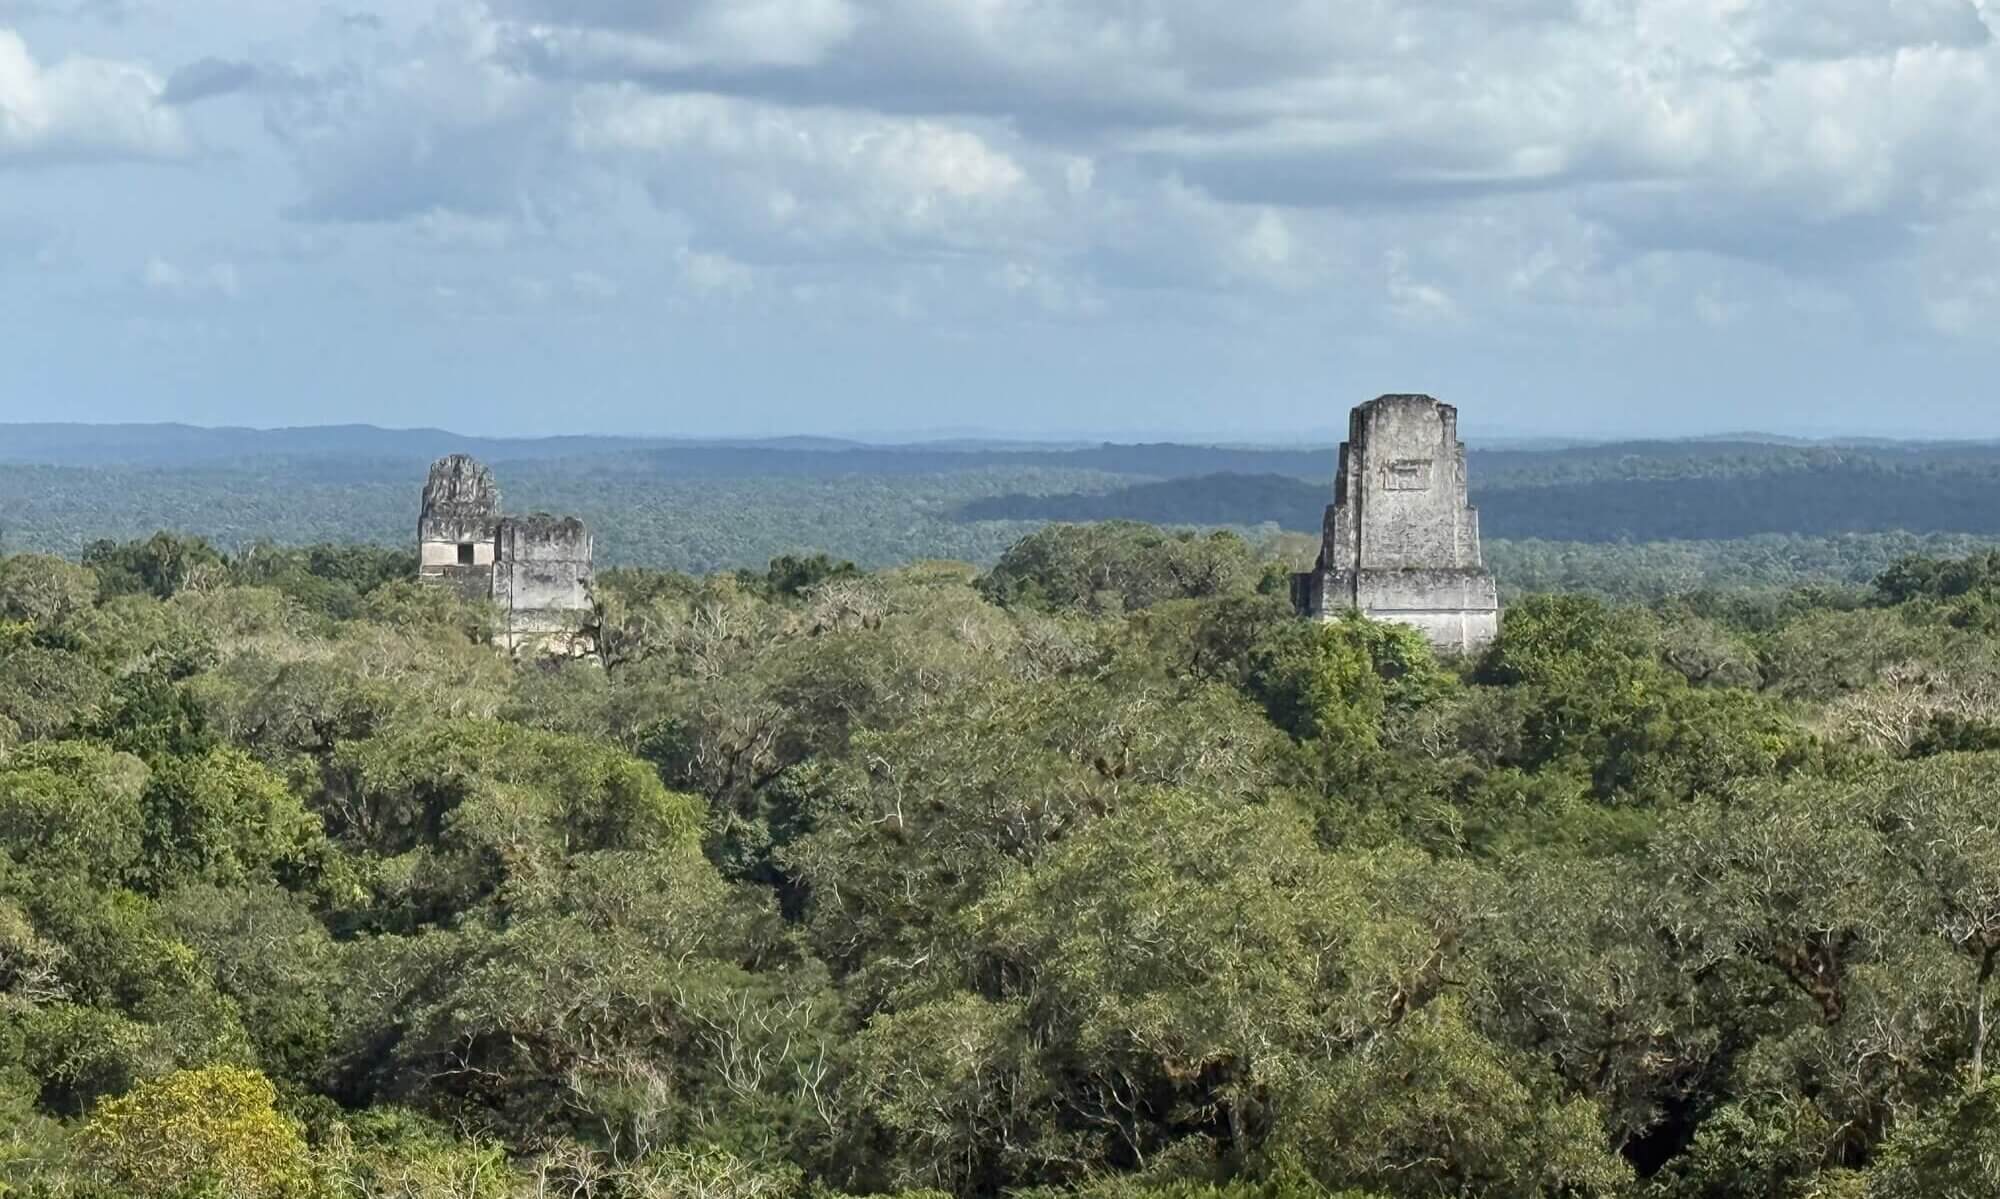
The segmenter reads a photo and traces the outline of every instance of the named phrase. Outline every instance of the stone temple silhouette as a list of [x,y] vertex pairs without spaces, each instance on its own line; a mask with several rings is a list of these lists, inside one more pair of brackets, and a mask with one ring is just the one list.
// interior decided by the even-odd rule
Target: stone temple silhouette
[[576,655],[591,651],[593,537],[580,519],[542,514],[503,516],[500,493],[489,468],[467,455],[452,455],[433,463],[423,494],[418,530],[421,579],[452,588],[470,600],[490,600],[499,611],[495,643],[513,653]]
[[1468,505],[1465,449],[1456,432],[1457,409],[1424,395],[1385,395],[1352,410],[1348,440],[1341,445],[1332,504],[1326,510],[1320,555],[1313,570],[1293,576],[1293,601],[1303,616],[1329,620],[1349,611],[1418,628],[1439,649],[1472,653],[1497,637],[1500,611],[1496,582],[1483,563],[1476,510]]

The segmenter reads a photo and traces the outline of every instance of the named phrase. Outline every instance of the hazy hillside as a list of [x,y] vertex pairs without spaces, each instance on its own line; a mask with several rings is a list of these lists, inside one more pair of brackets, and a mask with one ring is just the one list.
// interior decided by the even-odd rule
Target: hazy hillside
[[663,437],[599,436],[584,435],[535,438],[503,438],[470,436],[437,429],[388,429],[367,425],[321,426],[269,429],[194,426],[175,423],[139,424],[86,424],[48,422],[0,425],[0,462],[70,465],[183,466],[272,458],[427,460],[452,452],[468,452],[492,461],[553,458],[677,446],[756,447],[779,452],[810,452],[848,448],[857,444],[836,439],[796,437],[698,443]]
[[[2000,464],[1947,451],[1831,454],[1818,451],[1706,457],[1682,449],[1681,456],[1578,458],[1567,455],[1473,455],[1471,495],[1488,536],[1584,541],[1726,539],[1773,533],[1816,535],[1897,531],[2000,534]],[[1302,530],[1317,527],[1330,496],[1330,484],[1273,474],[1217,474],[1133,484],[1108,492],[1002,496],[970,502],[960,514],[969,520],[1079,521],[1125,519],[1177,524],[1277,525]]]
[[[95,539],[140,537],[165,526],[199,534],[228,549],[258,541],[404,544],[411,535],[426,465],[435,455],[462,449],[494,462],[509,509],[575,512],[594,526],[601,562],[696,571],[759,566],[778,554],[823,552],[873,567],[938,556],[989,564],[1019,536],[1046,522],[1114,519],[1311,534],[1329,499],[1337,454],[1331,445],[1271,448],[1166,444],[1031,445],[966,441],[876,446],[807,437],[706,444],[637,438],[482,439],[438,431],[349,427],[277,430],[201,429],[184,426],[0,426],[0,546],[77,555]],[[1902,552],[1958,553],[2000,533],[2000,446],[1966,443],[1807,444],[1749,437],[1470,450],[1468,467],[1491,558],[1510,589],[1549,584],[1645,595],[1700,580],[1763,581],[1865,580]]]

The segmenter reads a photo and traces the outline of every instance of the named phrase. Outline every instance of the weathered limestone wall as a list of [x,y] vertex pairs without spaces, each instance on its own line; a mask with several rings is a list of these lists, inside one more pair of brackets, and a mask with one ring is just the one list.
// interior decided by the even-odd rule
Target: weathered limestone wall
[[1391,571],[1362,571],[1356,576],[1354,605],[1370,617],[1410,625],[1422,630],[1436,648],[1468,653],[1485,648],[1499,633],[1499,607],[1496,581],[1483,571],[1410,569]]
[[455,589],[468,599],[493,602],[499,610],[497,645],[514,652],[577,654],[591,650],[589,624],[594,612],[591,594],[593,542],[589,531],[579,519],[538,514],[510,518],[501,514],[499,490],[488,468],[466,455],[453,455],[435,462],[426,485],[419,520],[420,578]]
[[418,533],[420,542],[459,542],[483,540],[491,537],[494,522],[501,510],[500,492],[489,468],[467,455],[455,454],[438,460],[431,468],[423,494]]
[[501,519],[496,539],[497,552],[493,573],[493,599],[502,610],[505,645],[511,650],[569,653],[587,649],[585,628],[592,613],[593,539],[584,524],[576,518],[538,514]]
[[418,525],[420,556],[419,577],[450,586],[467,598],[476,599],[490,595],[494,554],[493,540],[500,510],[500,492],[489,469],[467,455],[453,455],[434,462],[424,489]]
[[1338,546],[1340,561],[1362,570],[1394,570],[1408,568],[1481,569],[1476,513],[1467,506],[1465,455],[1456,435],[1456,409],[1425,396],[1385,396],[1355,409],[1350,418],[1350,435],[1342,450],[1335,504],[1329,510],[1329,544]]
[[1467,504],[1465,452],[1456,435],[1456,409],[1423,395],[1387,395],[1356,408],[1351,415],[1349,440],[1340,447],[1334,502],[1326,511],[1321,554],[1313,572],[1294,577],[1294,601],[1303,614],[1326,620],[1350,610],[1420,628],[1440,648],[1470,653],[1498,636],[1499,608],[1496,583],[1483,567],[1476,511]]

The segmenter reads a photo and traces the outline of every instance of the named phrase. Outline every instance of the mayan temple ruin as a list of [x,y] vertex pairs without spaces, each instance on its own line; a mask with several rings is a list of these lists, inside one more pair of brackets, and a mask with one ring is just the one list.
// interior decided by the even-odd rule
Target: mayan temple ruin
[[1465,447],[1457,438],[1456,409],[1426,395],[1385,395],[1352,410],[1348,440],[1340,446],[1333,502],[1326,510],[1320,555],[1312,571],[1293,576],[1293,600],[1303,615],[1329,620],[1349,611],[1417,627],[1439,649],[1472,653],[1497,637],[1500,611],[1495,580],[1483,565],[1476,510],[1468,505]]
[[542,514],[503,516],[500,493],[489,468],[467,455],[452,455],[433,463],[423,494],[419,524],[420,578],[454,589],[468,599],[491,601],[499,611],[495,643],[511,653],[574,655],[589,653],[593,543],[590,533],[580,519]]

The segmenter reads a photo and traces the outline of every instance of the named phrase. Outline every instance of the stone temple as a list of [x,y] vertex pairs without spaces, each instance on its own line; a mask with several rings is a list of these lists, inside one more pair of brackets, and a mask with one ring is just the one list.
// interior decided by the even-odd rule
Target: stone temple
[[1500,611],[1496,582],[1483,565],[1476,510],[1468,505],[1465,448],[1456,435],[1456,409],[1425,395],[1386,395],[1353,409],[1348,440],[1340,446],[1333,502],[1325,512],[1321,552],[1313,571],[1293,576],[1293,601],[1304,616],[1330,620],[1347,611],[1417,627],[1438,649],[1472,653],[1497,637]]
[[452,455],[433,463],[423,494],[419,523],[420,579],[451,587],[470,600],[489,600],[500,610],[495,643],[513,653],[576,655],[591,651],[593,537],[580,519],[542,514],[503,516],[500,493],[489,468],[467,455]]

